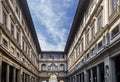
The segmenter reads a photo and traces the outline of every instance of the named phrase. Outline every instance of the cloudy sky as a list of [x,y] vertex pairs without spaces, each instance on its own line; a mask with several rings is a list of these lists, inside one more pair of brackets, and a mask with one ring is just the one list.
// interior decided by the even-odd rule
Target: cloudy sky
[[76,10],[78,4],[78,0],[27,0],[28,2],[28,4],[30,9],[34,24],[37,34],[40,44],[42,50],[45,51],[63,51],[65,47],[65,46],[68,36],[73,20]]

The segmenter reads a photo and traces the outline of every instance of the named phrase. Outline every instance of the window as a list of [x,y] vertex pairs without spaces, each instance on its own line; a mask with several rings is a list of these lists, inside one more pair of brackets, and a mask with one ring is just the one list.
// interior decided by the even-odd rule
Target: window
[[19,15],[19,11],[18,7],[16,7],[16,11],[17,15]]
[[17,42],[19,42],[19,33],[17,31]]
[[113,12],[116,12],[117,11],[118,3],[119,0],[112,0],[112,6]]
[[103,45],[102,46],[102,42],[101,40],[98,44],[98,50],[100,50],[101,49]]
[[26,51],[25,52],[27,53],[28,48],[26,44]]
[[85,20],[87,20],[89,15],[89,9],[87,9],[85,13]]
[[53,71],[58,70],[58,66],[57,66],[53,63],[49,66],[49,70],[53,70],[51,71],[55,70]]
[[24,40],[23,40],[22,44],[22,48],[24,51],[24,47],[25,43],[24,45]]
[[77,47],[77,55],[79,55],[79,47]]
[[89,7],[89,11],[91,11],[94,5],[95,0],[90,0]]
[[42,64],[41,69],[42,70],[46,70],[46,64]]
[[3,10],[2,22],[5,27],[7,26],[7,15]]
[[91,54],[94,55],[95,53],[95,48],[94,48],[91,50]]
[[25,26],[24,20],[22,18],[22,25]]
[[83,40],[82,38],[81,45],[81,51],[85,50],[83,49],[84,47]]
[[119,30],[119,25],[117,26],[112,30],[111,37],[113,38],[118,34],[120,29]]
[[11,47],[11,53],[14,53],[14,49],[15,48]]
[[3,44],[6,48],[8,45],[8,44],[7,40],[3,39]]
[[79,44],[79,55],[81,52],[81,44]]
[[65,68],[64,64],[60,64],[60,70],[65,70]]
[[63,59],[64,58],[64,54],[58,54],[50,53],[48,54],[44,53],[43,55],[42,53],[42,58],[45,59]]
[[11,25],[11,35],[14,36],[14,26],[12,22]]
[[95,28],[94,24],[91,28],[91,38],[93,38],[95,34]]
[[16,34],[17,38],[17,42],[20,43],[20,31],[17,30],[17,36]]
[[87,60],[90,56],[90,55],[89,52],[86,56]]
[[89,42],[89,30],[86,35],[86,47]]
[[19,59],[20,55],[19,52],[17,52],[17,56]]
[[97,27],[98,25],[98,32],[103,25],[103,21],[102,16],[101,14],[98,18]]

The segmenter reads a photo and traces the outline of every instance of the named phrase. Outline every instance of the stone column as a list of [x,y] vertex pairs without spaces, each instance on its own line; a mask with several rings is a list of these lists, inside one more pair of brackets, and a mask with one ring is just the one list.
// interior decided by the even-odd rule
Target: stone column
[[16,70],[17,69],[13,68],[13,82],[16,82]]
[[112,82],[112,78],[114,77],[111,77],[112,73],[111,75],[112,71],[113,70],[110,70],[112,66],[111,67],[110,61],[110,57],[107,57],[104,59],[105,63],[104,61],[105,65],[104,67],[105,69],[105,82]]
[[26,77],[27,75],[26,79],[27,77],[27,82],[29,82],[29,79],[27,74]]
[[[19,76],[18,76],[20,80],[18,82],[25,82],[23,81],[23,73],[22,70],[20,69],[20,71],[19,71]],[[20,76],[20,77],[19,77]]]
[[88,75],[86,69],[84,71],[84,82],[87,82],[88,80]]
[[30,82],[30,76],[28,76],[28,82]]
[[83,82],[83,76],[81,72],[81,82]]
[[16,82],[21,82],[21,77],[20,70],[18,70],[17,75],[18,75],[17,78],[18,81]]
[[2,75],[2,58],[0,56],[0,82],[1,82],[2,78],[1,79]]
[[91,77],[90,81],[91,79],[91,82],[93,82],[93,69],[90,70]]
[[89,80],[89,71],[86,71],[86,73],[85,82],[88,82]]
[[9,75],[10,71],[10,67],[7,63],[7,67],[6,76],[6,82],[9,82]]
[[31,82],[31,76],[29,76],[29,82]]
[[117,82],[116,79],[116,74],[115,69],[116,71],[115,65],[115,61],[113,60],[112,59],[110,63],[111,63],[110,69],[111,73],[111,80],[112,78],[111,82]]
[[23,81],[26,82],[26,78],[25,73],[23,73],[23,77],[24,77]]
[[100,73],[99,66],[97,66],[97,82],[101,82],[100,79]]

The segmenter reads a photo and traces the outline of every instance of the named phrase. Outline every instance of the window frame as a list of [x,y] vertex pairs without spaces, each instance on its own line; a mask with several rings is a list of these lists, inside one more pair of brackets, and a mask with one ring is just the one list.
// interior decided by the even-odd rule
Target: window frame
[[97,17],[97,31],[99,31],[103,26],[103,12],[101,11]]
[[[112,9],[112,13],[113,13],[117,12],[119,4],[119,0],[113,0],[111,1]],[[115,1],[115,2],[114,3],[114,1]],[[117,2],[116,3],[116,1],[117,1]]]
[[89,30],[88,30],[85,35],[86,41],[86,46],[89,44],[90,38]]
[[[116,25],[114,29],[112,29],[111,34],[111,40],[115,38],[116,36],[120,34],[120,25],[118,23],[117,27]],[[118,31],[118,32],[113,35],[113,31]],[[118,28],[117,30],[115,29]]]
[[3,46],[7,48],[8,46],[8,42],[4,37],[2,40]]
[[4,27],[7,27],[8,20],[7,22],[8,18],[8,13],[4,10],[6,9],[3,9],[2,14],[2,23]]
[[[98,51],[102,49],[103,47],[103,40],[101,40],[100,42],[99,40],[98,47]],[[100,44],[101,42],[101,46],[99,46]]]
[[[48,70],[45,68],[47,68],[46,64],[42,64],[41,67],[42,72],[43,71]],[[44,67],[43,68],[43,66],[44,66]]]

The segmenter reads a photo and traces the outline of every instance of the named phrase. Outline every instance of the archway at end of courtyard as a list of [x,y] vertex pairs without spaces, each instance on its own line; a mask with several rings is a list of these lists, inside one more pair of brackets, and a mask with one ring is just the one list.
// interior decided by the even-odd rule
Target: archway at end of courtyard
[[53,74],[51,74],[49,80],[49,82],[58,82],[57,77],[57,75]]

